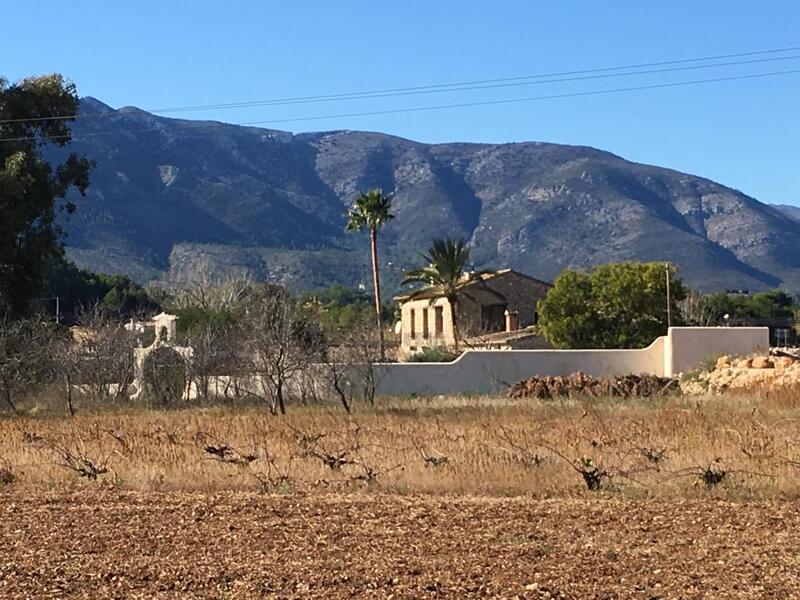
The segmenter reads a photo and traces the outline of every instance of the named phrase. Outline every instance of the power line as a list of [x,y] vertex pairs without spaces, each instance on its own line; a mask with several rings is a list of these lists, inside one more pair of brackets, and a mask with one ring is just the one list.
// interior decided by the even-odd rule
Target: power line
[[800,50],[800,46],[783,48],[685,59],[606,67],[512,77],[419,86],[395,88],[335,94],[284,98],[234,103],[190,106],[149,110],[146,112],[157,113],[182,112],[205,110],[247,107],[274,104],[292,103],[301,101],[324,100],[337,100],[365,96],[369,97],[374,94],[384,94],[457,87],[501,83],[535,79],[570,76],[638,68],[655,67],[696,62],[770,54],[790,52]]
[[800,69],[705,79],[607,89],[537,96],[474,102],[399,109],[395,109],[305,117],[277,119],[265,121],[257,121],[238,123],[242,126],[317,120],[363,116],[368,116],[449,109],[516,103],[543,100],[600,95],[665,88],[678,87],[701,84],[759,78],[800,73]]
[[[547,79],[540,79],[533,81],[519,81],[506,83],[452,87],[444,89],[432,89],[398,92],[375,93],[368,95],[351,96],[347,98],[327,97],[316,99],[298,99],[294,100],[254,102],[248,103],[247,107],[284,105],[339,101],[346,99],[367,99],[445,93],[526,86],[600,79],[624,77],[636,75],[664,73],[732,66],[800,59],[800,54],[792,56],[708,64],[634,71]],[[231,106],[236,109],[245,106]],[[166,110],[153,112],[167,113]]]
[[[507,104],[556,99],[602,95],[648,90],[680,87],[712,83],[763,78],[800,73],[800,69],[788,70],[674,82],[596,90],[494,100],[415,107],[309,116],[233,123],[207,122],[196,122],[190,126],[198,128],[207,128],[233,125],[238,126],[249,126],[355,117],[418,112]],[[75,137],[82,138],[125,133],[138,133],[160,131],[160,128],[143,128],[135,130],[96,132],[86,133]],[[40,139],[36,136],[1,138],[0,142],[29,141]],[[70,138],[71,134],[45,136],[45,139],[57,139]]]
[[[798,55],[658,69],[631,71],[633,69],[702,62],[715,60],[791,52],[800,50],[800,46],[703,57],[569,71],[553,73],[408,87],[324,95],[304,96],[230,103],[187,106],[146,110],[145,112],[164,114],[205,110],[213,110],[326,102],[348,100],[380,98],[500,88],[586,80],[722,67],[799,59]],[[51,120],[71,120],[92,117],[104,117],[105,113],[94,115],[81,115],[77,114],[0,120],[0,124],[20,122],[33,122]],[[614,73],[610,71],[624,71],[628,72]]]

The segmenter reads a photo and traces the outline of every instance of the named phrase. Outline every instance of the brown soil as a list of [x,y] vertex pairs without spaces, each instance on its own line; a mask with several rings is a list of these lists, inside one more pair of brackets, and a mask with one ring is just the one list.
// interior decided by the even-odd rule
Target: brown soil
[[248,493],[213,494],[126,492],[87,489],[68,493],[12,492],[0,495],[0,598],[133,598],[388,597],[623,598],[791,598],[800,591],[800,504],[793,502],[730,502],[713,498],[664,501],[623,499],[588,493],[583,497],[544,500],[528,498],[506,499],[411,497],[370,493],[273,496]]

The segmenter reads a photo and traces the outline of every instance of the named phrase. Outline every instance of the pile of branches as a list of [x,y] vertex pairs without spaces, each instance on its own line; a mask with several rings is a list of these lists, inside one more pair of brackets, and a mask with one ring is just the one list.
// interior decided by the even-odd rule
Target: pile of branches
[[548,399],[575,396],[606,397],[647,397],[679,393],[678,380],[650,375],[636,375],[632,374],[603,378],[596,378],[581,372],[568,376],[552,376],[534,377],[517,382],[508,389],[509,398],[527,398]]

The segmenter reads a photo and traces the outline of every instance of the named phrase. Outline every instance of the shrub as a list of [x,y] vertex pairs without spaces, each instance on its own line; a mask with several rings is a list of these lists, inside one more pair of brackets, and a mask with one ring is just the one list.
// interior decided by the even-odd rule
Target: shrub
[[444,347],[434,346],[432,347],[426,347],[421,351],[412,355],[408,360],[408,362],[452,362],[460,355]]

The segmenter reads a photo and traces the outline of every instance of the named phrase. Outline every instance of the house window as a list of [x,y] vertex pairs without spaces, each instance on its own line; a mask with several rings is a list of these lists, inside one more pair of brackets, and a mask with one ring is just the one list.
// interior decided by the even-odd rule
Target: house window
[[409,333],[411,338],[414,338],[416,334],[416,313],[415,309],[410,309],[410,329]]
[[443,334],[443,306],[435,306],[434,309],[435,316],[434,331],[434,335],[437,337],[441,337]]
[[429,334],[429,329],[428,316],[429,310],[425,308],[422,312],[422,332],[423,338],[428,338]]

